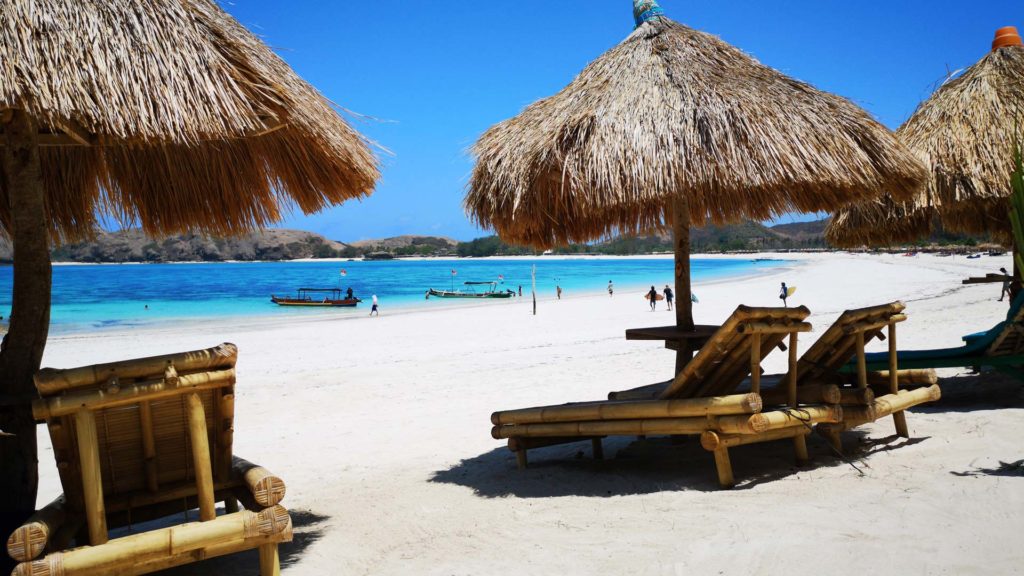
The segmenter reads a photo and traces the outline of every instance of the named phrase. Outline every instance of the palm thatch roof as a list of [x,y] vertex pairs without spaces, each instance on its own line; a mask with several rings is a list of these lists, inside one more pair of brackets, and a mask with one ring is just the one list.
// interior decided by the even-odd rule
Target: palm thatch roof
[[[1024,46],[1018,44],[997,47],[957,77],[943,84],[896,132],[901,141],[923,157],[931,171],[925,192],[889,210],[879,211],[874,204],[859,204],[837,212],[827,233],[828,240],[838,246],[894,243],[913,239],[930,233],[931,213],[936,214],[946,230],[970,233],[990,233],[999,238],[1008,238],[1008,202],[1014,151],[1024,132]],[[903,220],[907,215],[926,224],[908,239],[907,229],[916,227]],[[891,206],[899,203],[889,199],[884,202]]]
[[[234,234],[273,222],[293,207],[308,212],[370,194],[379,175],[378,162],[367,141],[340,117],[331,104],[256,37],[210,0],[43,0],[32,2],[5,2],[0,14],[0,115],[21,108],[33,116],[41,131],[41,162],[50,219],[56,236],[76,240],[94,231],[97,213],[104,213],[156,235],[190,230]],[[0,183],[0,233],[9,233],[11,220],[6,193]]]
[[792,211],[823,211],[857,200],[874,198],[891,189],[904,198],[915,194],[924,180],[924,168],[886,129],[853,103],[781,74],[716,37],[684,26],[660,15],[641,24],[624,41],[590,64],[562,92],[528,106],[522,113],[487,130],[471,150],[477,159],[464,205],[477,224],[495,228],[503,238],[540,247],[588,240],[615,233],[634,233],[668,226],[675,202],[687,201],[691,221],[723,223],[745,218],[764,219]]

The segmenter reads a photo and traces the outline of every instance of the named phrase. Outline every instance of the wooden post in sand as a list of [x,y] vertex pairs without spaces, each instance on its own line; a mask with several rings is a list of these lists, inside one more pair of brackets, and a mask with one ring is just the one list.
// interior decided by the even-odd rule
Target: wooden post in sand
[[[787,390],[789,407],[794,410],[798,405],[797,383],[798,357],[797,353],[798,339],[798,332],[792,332],[789,337]],[[796,434],[793,438],[796,460],[798,465],[805,463],[809,460],[806,442],[806,435],[802,434]]]
[[536,265],[534,264],[531,271],[531,290],[533,306],[533,315],[536,316],[537,311],[536,288]]
[[[673,205],[673,221],[675,268],[675,309],[676,325],[679,330],[694,331],[694,326],[692,312],[690,255],[690,213],[687,197],[678,195]],[[678,375],[694,356],[691,341],[687,339],[681,339],[678,343],[674,374]]]

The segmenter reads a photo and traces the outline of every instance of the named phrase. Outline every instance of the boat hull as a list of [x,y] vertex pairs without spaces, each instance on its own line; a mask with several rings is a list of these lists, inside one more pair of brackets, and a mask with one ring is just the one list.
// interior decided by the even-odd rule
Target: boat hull
[[513,296],[513,292],[496,292],[482,293],[460,292],[437,290],[431,288],[428,292],[428,297],[448,298],[457,299],[507,299]]
[[319,300],[272,297],[270,301],[280,306],[301,307],[355,307],[362,301],[358,299],[330,300],[332,299]]

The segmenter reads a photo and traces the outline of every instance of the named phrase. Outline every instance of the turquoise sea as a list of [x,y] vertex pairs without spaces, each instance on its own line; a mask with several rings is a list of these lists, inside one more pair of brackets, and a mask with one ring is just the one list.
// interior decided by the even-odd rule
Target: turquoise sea
[[[402,307],[480,305],[480,301],[424,299],[427,288],[449,289],[466,281],[491,281],[503,276],[502,288],[516,290],[522,285],[525,298],[530,294],[531,268],[535,263],[538,297],[554,297],[556,284],[564,289],[564,297],[605,290],[610,279],[618,292],[631,291],[641,293],[652,284],[660,288],[673,281],[672,259],[539,259],[426,260],[420,261],[331,261],[93,265],[55,265],[53,270],[52,333],[64,333],[152,325],[182,319],[214,319],[226,317],[272,317],[368,314],[370,295],[377,294],[383,311]],[[282,308],[269,302],[270,294],[290,295],[299,287],[349,288],[366,301],[355,309]],[[786,264],[782,261],[752,261],[748,259],[711,260],[695,258],[691,263],[695,282],[752,274]],[[3,265],[0,269],[0,314],[10,315],[12,267]],[[501,306],[504,301],[491,300],[486,303]]]

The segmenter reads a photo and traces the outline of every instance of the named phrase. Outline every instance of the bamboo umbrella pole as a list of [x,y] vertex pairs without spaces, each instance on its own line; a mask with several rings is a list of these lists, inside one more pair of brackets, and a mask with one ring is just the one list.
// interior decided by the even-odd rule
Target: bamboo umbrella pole
[[[677,329],[691,331],[695,328],[692,313],[690,255],[690,216],[688,200],[685,196],[678,196],[673,205],[673,222],[675,265],[675,312]],[[676,356],[675,374],[679,374],[692,358],[693,354],[692,346],[689,340],[680,340]]]
[[[896,325],[893,323],[888,326],[889,363],[890,385],[890,393],[895,395],[899,393],[897,348],[896,339]],[[900,411],[893,414],[893,418],[897,434],[901,437],[905,438],[909,438],[909,432],[906,420],[905,412]]]
[[159,487],[152,413],[151,405],[149,401],[144,401],[139,404],[140,423],[143,443],[144,464],[146,477],[147,490],[154,493],[158,491]]

